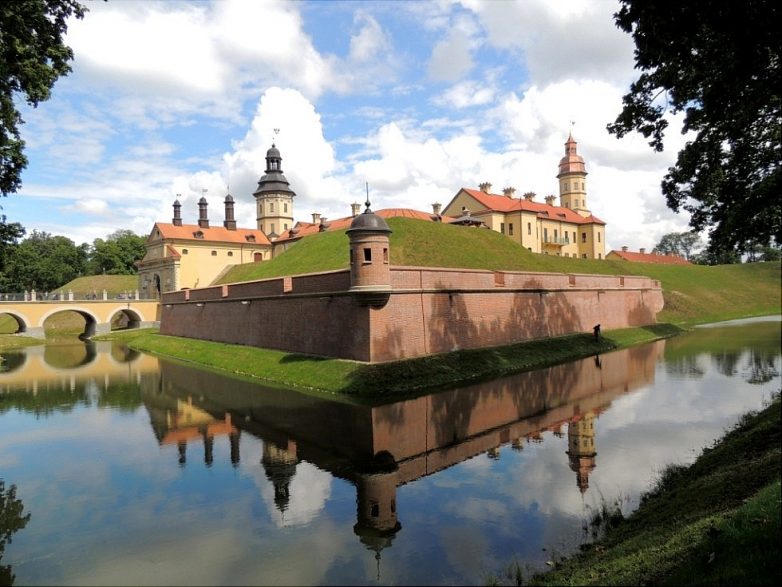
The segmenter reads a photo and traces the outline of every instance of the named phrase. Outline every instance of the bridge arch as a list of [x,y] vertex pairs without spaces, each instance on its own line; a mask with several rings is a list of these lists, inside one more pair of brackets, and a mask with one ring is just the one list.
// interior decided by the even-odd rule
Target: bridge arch
[[9,311],[3,308],[0,308],[0,315],[6,315],[10,317],[15,321],[17,325],[17,329],[15,334],[19,334],[26,333],[31,326],[30,321],[25,315],[19,312],[13,311]]
[[119,329],[130,329],[139,328],[144,319],[140,313],[131,308],[120,308],[110,313],[108,321],[113,330],[115,323],[119,324]]
[[66,307],[56,307],[49,311],[43,313],[40,320],[39,328],[44,329],[46,321],[54,315],[65,312],[74,312],[80,315],[85,321],[85,325],[83,333],[78,338],[89,338],[95,334],[99,320],[94,313],[83,307],[75,306],[70,306]]

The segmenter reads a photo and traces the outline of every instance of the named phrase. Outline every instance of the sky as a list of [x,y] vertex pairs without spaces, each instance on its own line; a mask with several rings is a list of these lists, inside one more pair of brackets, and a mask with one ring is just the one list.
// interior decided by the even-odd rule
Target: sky
[[367,184],[373,209],[402,206],[431,212],[433,203],[447,204],[462,187],[473,188],[488,180],[496,194],[508,186],[543,197],[558,193],[556,174],[570,130],[586,163],[588,204],[594,215],[606,222],[606,249],[653,247],[664,233],[687,231],[688,216],[668,210],[659,184],[684,142],[680,119],[672,116],[663,153],[654,152],[638,133],[619,140],[605,129],[621,111],[621,99],[638,75],[634,67],[632,38],[613,24],[619,2],[606,0],[480,0],[408,2],[284,2],[253,0],[183,1],[116,0],[86,3],[89,11],[82,20],[71,19],[65,41],[74,50],[73,71],[55,84],[51,99],[34,108],[21,104],[28,162],[20,191],[0,201],[8,221],[87,244],[124,228],[146,237],[155,222],[171,222],[173,200],[180,199],[184,223],[197,223],[199,198],[207,197],[211,224],[222,225],[225,194],[232,194],[239,226],[256,227],[253,193],[264,171],[266,152],[274,140],[282,155],[282,168],[294,191],[294,220],[311,221],[313,211],[332,219],[350,215],[350,203],[365,201]]

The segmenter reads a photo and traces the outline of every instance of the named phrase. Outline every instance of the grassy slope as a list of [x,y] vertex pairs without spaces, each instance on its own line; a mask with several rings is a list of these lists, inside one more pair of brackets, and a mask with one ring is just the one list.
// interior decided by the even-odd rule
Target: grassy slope
[[100,296],[105,288],[109,297],[112,298],[121,293],[130,292],[135,291],[138,287],[138,277],[135,275],[96,275],[76,278],[54,291],[65,293],[72,290],[76,296],[96,292]]
[[[645,275],[661,281],[665,298],[665,307],[658,317],[658,321],[682,324],[695,324],[740,317],[780,313],[780,266],[779,262],[716,266],[670,266],[619,261],[588,260],[533,254],[499,233],[403,218],[392,218],[388,221],[392,229],[390,251],[392,264],[399,265],[477,268],[493,270],[521,270],[546,272]],[[344,231],[324,233],[305,238],[284,254],[267,263],[239,265],[228,272],[219,282],[224,283],[343,268],[347,267],[347,238]]]

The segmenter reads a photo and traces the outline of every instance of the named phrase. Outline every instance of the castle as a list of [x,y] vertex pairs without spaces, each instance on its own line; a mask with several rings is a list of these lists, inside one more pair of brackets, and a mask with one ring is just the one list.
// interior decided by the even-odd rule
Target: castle
[[[266,169],[253,195],[256,201],[256,228],[239,228],[234,217],[234,199],[229,193],[224,200],[224,220],[221,226],[213,226],[208,217],[208,202],[203,196],[198,203],[198,224],[183,224],[179,199],[174,202],[172,223],[155,223],[146,243],[146,254],[138,264],[139,290],[142,297],[156,299],[166,292],[209,286],[234,264],[266,261],[280,254],[304,237],[321,231],[347,229],[360,212],[360,204],[352,203],[350,216],[327,222],[319,213],[313,213],[311,222],[293,222],[293,200],[296,195],[283,173],[281,152],[273,142],[266,155]],[[592,215],[587,206],[586,170],[583,158],[577,152],[577,144],[571,134],[565,144],[565,156],[560,160],[558,173],[560,206],[555,205],[555,195],[547,196],[544,203],[535,201],[535,195],[530,192],[516,199],[514,188],[505,188],[502,195],[491,194],[491,183],[482,183],[479,190],[461,188],[443,211],[440,204],[434,204],[432,213],[402,208],[380,210],[375,214],[382,218],[404,216],[430,221],[487,227],[506,235],[532,252],[591,259],[605,259],[605,222]]]

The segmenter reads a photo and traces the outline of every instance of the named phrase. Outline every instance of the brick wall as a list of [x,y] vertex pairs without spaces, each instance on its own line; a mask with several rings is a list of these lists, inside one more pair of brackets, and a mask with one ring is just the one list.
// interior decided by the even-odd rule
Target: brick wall
[[663,303],[659,282],[643,277],[628,277],[484,271],[401,267],[391,269],[392,292],[383,307],[368,305],[346,291],[350,285],[348,270],[204,288],[164,295],[161,317],[161,333],[363,361],[380,362],[463,349],[502,345],[530,339],[591,331],[596,323],[607,329],[653,324]]

